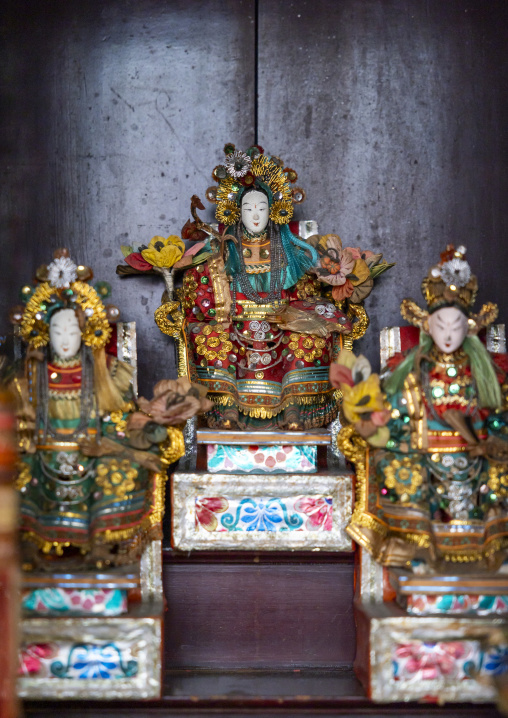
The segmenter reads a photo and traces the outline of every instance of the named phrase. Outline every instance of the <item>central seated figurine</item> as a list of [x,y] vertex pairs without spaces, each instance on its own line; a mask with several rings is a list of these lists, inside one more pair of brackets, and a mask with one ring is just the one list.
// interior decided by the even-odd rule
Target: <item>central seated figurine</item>
[[[166,298],[154,315],[160,330],[179,341],[179,375],[205,385],[214,407],[206,416],[210,428],[250,430],[305,430],[327,426],[338,414],[339,394],[329,383],[329,366],[344,346],[352,347],[352,340],[363,336],[369,322],[361,303],[369,294],[377,277],[391,266],[377,253],[343,246],[336,234],[319,236],[315,222],[292,222],[293,206],[305,200],[305,190],[292,186],[298,175],[277,157],[268,155],[257,145],[244,152],[227,143],[224,162],[211,173],[218,185],[207,189],[207,199],[215,204],[218,230],[202,221],[196,214],[196,208],[205,209],[196,195],[192,197],[191,209],[195,222],[187,222],[182,231],[182,239],[201,242],[186,248],[180,237],[153,237],[148,246],[122,248],[127,266],[118,266],[118,274],[162,273],[166,284]],[[180,303],[173,301],[173,271],[185,268],[183,286],[176,291]]]
[[[345,275],[352,271],[357,260],[367,267],[359,252],[357,258],[344,252],[338,237],[329,234],[327,239],[314,235],[306,241],[293,233],[288,225],[293,213],[293,202],[303,201],[304,191],[290,186],[296,178],[295,170],[283,169],[279,158],[266,156],[253,147],[247,154],[226,146],[226,161],[212,173],[220,186],[208,190],[208,197],[217,203],[216,216],[223,233],[208,241],[184,275],[182,303],[186,316],[185,329],[189,345],[189,376],[205,385],[215,407],[208,415],[208,426],[223,428],[296,430],[322,427],[334,420],[338,411],[337,397],[328,379],[329,365],[340,349],[340,334],[351,334],[352,324],[331,296],[332,284],[349,286],[351,295],[355,288]],[[324,280],[329,286],[323,286],[317,277],[321,275],[333,278]]]

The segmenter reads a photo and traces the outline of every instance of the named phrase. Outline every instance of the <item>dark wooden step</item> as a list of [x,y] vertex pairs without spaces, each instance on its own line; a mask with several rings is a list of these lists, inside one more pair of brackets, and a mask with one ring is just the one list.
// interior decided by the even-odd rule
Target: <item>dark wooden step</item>
[[271,670],[338,667],[352,664],[355,652],[355,631],[353,611],[353,558],[351,554],[335,554],[320,562],[321,553],[281,554],[246,552],[195,552],[190,555],[180,555],[170,551],[164,551],[164,591],[168,606],[165,618],[165,664],[168,669],[203,668],[216,670],[259,669]]
[[63,705],[56,702],[27,702],[25,706],[26,718],[45,718],[59,714],[68,718],[146,718],[167,716],[173,718],[213,715],[238,716],[261,715],[268,716],[367,716],[371,718],[389,718],[393,716],[413,716],[421,718],[501,718],[493,705],[451,704],[444,707],[422,704],[403,704],[375,705],[366,699],[350,667],[341,670],[311,671],[252,671],[218,672],[197,670],[169,671],[165,674],[164,696],[162,700],[148,703],[137,702],[121,703],[90,702],[86,704],[68,701]]

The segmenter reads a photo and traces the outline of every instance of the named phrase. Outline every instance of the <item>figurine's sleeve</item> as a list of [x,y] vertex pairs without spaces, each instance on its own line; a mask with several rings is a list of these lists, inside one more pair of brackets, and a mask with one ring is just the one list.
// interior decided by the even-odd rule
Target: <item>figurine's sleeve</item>
[[214,319],[216,314],[215,303],[212,280],[210,274],[208,265],[205,261],[205,263],[189,269],[185,272],[183,282],[182,305],[188,321],[209,321]]
[[128,364],[114,357],[108,357],[108,368],[114,384],[123,396],[125,396],[130,388],[134,371],[134,368]]

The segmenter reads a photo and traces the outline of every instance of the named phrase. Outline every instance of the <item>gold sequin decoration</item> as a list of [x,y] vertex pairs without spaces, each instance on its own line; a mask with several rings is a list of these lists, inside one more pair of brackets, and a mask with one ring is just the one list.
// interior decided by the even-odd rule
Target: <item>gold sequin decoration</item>
[[233,346],[232,342],[228,341],[224,341],[221,348],[222,348],[222,350],[226,352],[230,352],[232,350]]
[[207,351],[206,347],[202,344],[197,347],[196,351],[198,355],[204,355],[208,352]]
[[19,461],[16,466],[18,471],[16,480],[15,481],[15,488],[19,490],[27,485],[32,479],[30,466],[23,461]]
[[258,379],[263,379],[264,377],[264,373],[261,371],[259,371],[255,373],[255,378]]
[[206,357],[209,362],[217,359],[217,352],[213,351],[210,351],[206,353]]
[[326,343],[326,342],[324,339],[320,338],[316,338],[314,342],[316,348],[318,349],[322,349],[325,347]]
[[114,495],[122,500],[125,499],[126,495],[135,489],[135,480],[138,476],[138,472],[128,460],[123,460],[112,459],[99,463],[96,468],[96,484],[101,487],[106,496]]
[[289,343],[289,349],[293,350],[293,351],[298,349],[299,348],[299,344],[297,341],[293,341]]
[[195,340],[198,345],[204,344],[206,341],[206,337],[202,335],[198,335]]
[[197,294],[195,290],[197,289],[198,285],[192,274],[185,274],[183,281],[183,286],[182,288],[183,292],[179,295],[182,296],[181,302],[183,309],[191,309],[195,305],[195,301],[197,298]]
[[297,295],[298,299],[302,300],[310,296],[314,296],[320,294],[320,282],[315,278],[313,278],[308,275],[304,275],[301,279],[299,279],[296,285]]
[[203,330],[203,334],[208,335],[212,334],[213,330],[212,327],[208,326],[205,326]]
[[[185,444],[182,430],[176,427],[167,427],[168,441],[161,445],[162,451],[161,462],[164,466],[168,466],[185,455]],[[161,519],[162,517],[162,513],[163,505],[161,508]]]
[[207,339],[207,345],[214,348],[219,346],[220,342],[219,338],[215,336],[212,336]]
[[219,335],[219,338],[221,342],[225,342],[229,340],[230,338],[230,336],[228,332],[224,332]]
[[295,349],[294,352],[296,358],[299,359],[303,358],[305,354],[304,350],[300,349]]
[[508,466],[494,462],[489,466],[488,473],[489,478],[488,483],[489,488],[497,493],[502,497],[506,497],[508,494]]
[[309,337],[308,337],[304,339],[302,343],[303,348],[307,349],[311,349],[314,345],[314,344],[313,340]]
[[293,334],[290,334],[290,340],[298,342],[300,338],[300,335],[295,333],[291,333]]
[[312,362],[314,358],[313,353],[305,353],[304,356],[305,361],[310,363],[311,362]]
[[228,356],[226,351],[219,351],[218,353],[218,357],[221,361],[225,361],[226,360]]
[[[385,482],[385,486],[390,489],[394,489],[400,497],[406,492],[409,496],[414,495],[423,482],[424,476],[422,466],[412,462],[411,457],[405,457],[400,460],[396,459],[392,460],[389,465],[384,468]],[[410,479],[410,483],[404,483]]]

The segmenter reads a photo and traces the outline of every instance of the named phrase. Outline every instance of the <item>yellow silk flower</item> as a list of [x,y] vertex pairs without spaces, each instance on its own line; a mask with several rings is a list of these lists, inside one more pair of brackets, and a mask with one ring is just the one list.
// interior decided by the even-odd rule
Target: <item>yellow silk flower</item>
[[384,407],[384,398],[380,388],[379,376],[376,374],[371,374],[368,378],[352,387],[342,384],[341,388],[343,395],[342,405],[345,416],[350,423],[354,424],[362,418],[362,414],[370,412],[381,411]]
[[177,236],[173,235],[166,238],[157,235],[151,239],[147,249],[141,251],[143,258],[150,264],[155,267],[166,268],[172,267],[183,255],[185,248],[184,242]]
[[362,259],[356,259],[352,272],[358,279],[351,279],[352,284],[355,286],[362,284],[366,281],[371,277],[369,268],[366,262]]

